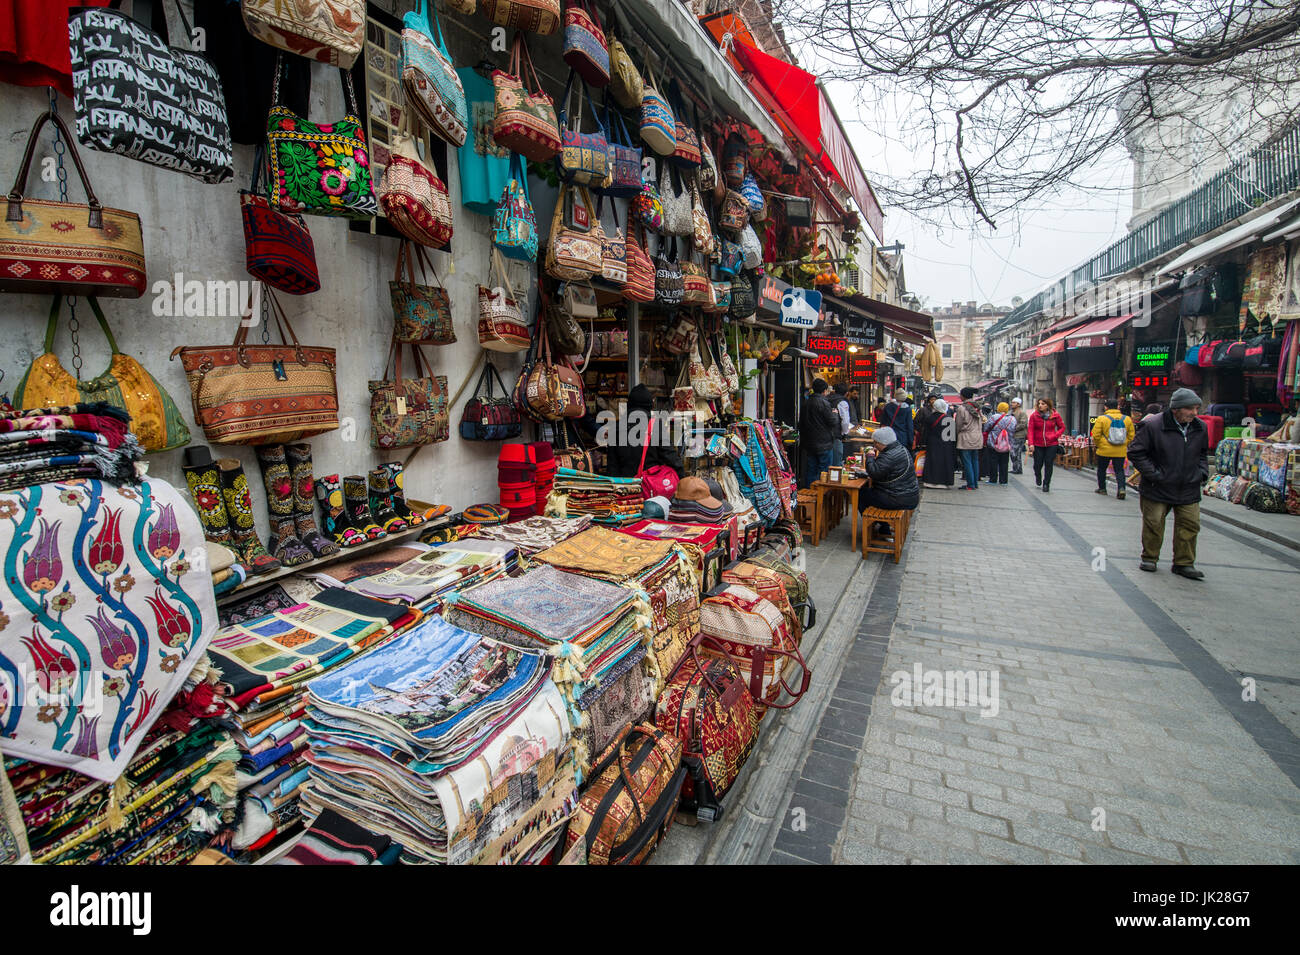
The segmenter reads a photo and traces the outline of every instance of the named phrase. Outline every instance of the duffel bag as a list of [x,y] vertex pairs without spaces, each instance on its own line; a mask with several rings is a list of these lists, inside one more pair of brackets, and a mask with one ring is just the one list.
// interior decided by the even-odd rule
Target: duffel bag
[[738,667],[725,652],[711,658],[700,651],[704,644],[721,651],[721,645],[713,638],[701,633],[694,638],[671,674],[656,704],[655,725],[683,741],[682,760],[688,771],[682,787],[682,807],[714,822],[723,816],[722,798],[729,792],[755,745],[761,715]]
[[802,621],[792,604],[784,582],[778,574],[769,568],[744,560],[739,560],[724,568],[721,576],[723,583],[736,585],[749,589],[775,606],[785,620],[796,646],[801,645],[803,633]]
[[1286,497],[1282,490],[1257,482],[1251,482],[1244,492],[1241,502],[1249,509],[1265,513],[1287,513]]
[[754,553],[747,558],[747,562],[773,570],[783,581],[791,604],[800,617],[803,632],[805,635],[815,627],[817,617],[815,603],[810,593],[807,574],[795,568],[791,562],[783,558],[769,541],[765,540]]
[[682,739],[648,724],[624,727],[592,768],[588,783],[569,824],[564,862],[598,865],[632,865],[644,863],[671,828],[687,769],[682,763]]
[[[785,617],[777,607],[748,588],[733,584],[722,584],[709,593],[701,605],[701,632],[713,637],[721,644],[721,650],[734,660],[748,682],[750,693],[762,707],[771,706],[784,709],[792,707],[807,690],[811,676]],[[795,688],[790,685],[790,680],[799,671],[803,672]],[[711,656],[715,651],[705,648],[702,652]]]

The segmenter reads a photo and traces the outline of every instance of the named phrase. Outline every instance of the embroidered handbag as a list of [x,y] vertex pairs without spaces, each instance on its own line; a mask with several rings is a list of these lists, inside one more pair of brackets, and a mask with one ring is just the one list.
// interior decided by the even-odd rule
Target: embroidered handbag
[[704,311],[710,314],[728,314],[730,310],[731,294],[731,285],[730,280],[724,281],[715,281],[711,283],[713,287],[713,305],[704,307]]
[[726,385],[726,394],[734,394],[740,391],[739,375],[728,350],[725,338],[720,338],[714,341],[716,353],[718,357],[718,366]]
[[749,208],[743,197],[737,191],[729,189],[722,202],[718,217],[718,224],[720,228],[738,234],[749,223]]
[[660,253],[652,259],[655,269],[655,303],[666,308],[675,308],[683,304],[684,292],[684,282],[681,268],[677,259],[676,240],[674,239],[670,254],[664,254],[662,246],[664,240],[660,239]]
[[547,274],[563,281],[584,280],[600,273],[602,266],[602,231],[596,218],[589,194],[584,186],[561,185],[554,212],[546,259]]
[[[520,415],[492,362],[488,361],[483,369],[472,397],[467,401],[462,413],[459,426],[460,437],[465,440],[486,441],[504,440],[521,436],[522,428]],[[497,395],[494,388],[494,382],[501,387],[501,394]]]
[[693,181],[690,186],[692,230],[692,243],[695,251],[706,259],[714,255],[716,250],[714,231],[695,183]]
[[539,323],[540,357],[529,372],[524,391],[524,399],[534,417],[540,420],[558,421],[563,418],[582,417],[587,410],[581,375],[564,361],[557,362],[552,359],[550,341],[544,323]]
[[686,109],[678,82],[675,78],[670,85],[669,92],[675,118],[675,146],[669,160],[688,169],[698,168],[702,162],[702,156],[699,134],[686,123]]
[[526,174],[519,154],[512,154],[510,162],[511,177],[504,188],[493,219],[493,245],[508,257],[528,261],[536,261],[538,247],[538,238],[535,213],[529,197]]
[[747,147],[743,136],[738,132],[733,131],[727,138],[723,147],[722,170],[722,178],[728,188],[734,190],[739,190],[742,186],[748,171],[747,164]]
[[254,171],[249,190],[240,190],[240,203],[246,251],[246,269],[250,275],[281,291],[297,295],[313,293],[321,287],[312,238],[303,217],[276,209],[261,192],[259,184],[265,165],[263,152],[259,150],[254,160]]
[[[602,266],[600,278],[605,283],[621,290],[628,280],[628,260],[627,243],[619,226],[616,203],[611,202],[614,225],[613,232],[602,229],[603,242],[602,247]],[[603,196],[597,203],[597,218],[600,219],[603,203]]]
[[651,725],[624,726],[586,774],[586,785],[569,824],[564,862],[597,865],[637,865],[645,863],[671,827],[679,804],[681,787],[688,770],[681,763],[682,740]]
[[[88,180],[74,140],[62,119],[52,111],[45,111],[34,122],[15,181],[5,201],[7,214],[0,222],[0,292],[53,293],[68,295],[139,298],[146,290],[146,270],[141,223],[136,213],[102,206]],[[28,198],[24,196],[38,134],[47,120],[55,124],[81,179],[88,201],[81,203]]]
[[766,205],[765,198],[753,174],[747,174],[739,191],[749,207],[750,218],[755,221],[761,221],[766,218]]
[[708,305],[712,300],[711,285],[702,264],[687,257],[681,264],[683,283],[683,305]]
[[[190,386],[193,415],[209,442],[250,445],[294,442],[339,428],[335,349],[302,345],[270,288],[258,285],[252,296],[254,300],[240,322],[233,345],[177,347],[171,357],[180,357]],[[246,342],[254,307],[260,310],[264,331],[274,322],[279,332],[281,344]]]
[[586,92],[585,83],[579,78],[577,88],[577,105],[571,114],[569,109],[575,74],[571,69],[566,86],[560,118],[562,146],[555,160],[557,174],[562,181],[603,188],[610,180],[612,175],[610,149],[607,135],[598,117],[594,117],[599,130],[589,133],[581,132],[582,110]]
[[[742,673],[713,638],[702,633],[695,636],[669,677],[656,705],[655,724],[683,741],[683,763],[689,769],[682,791],[683,807],[690,811],[705,812],[713,819],[721,817],[721,800],[731,788],[753,749],[757,738],[761,713],[748,689]],[[704,645],[721,652],[720,656],[707,656],[700,651]]]
[[657,188],[653,184],[643,183],[640,191],[632,201],[630,207],[632,216],[646,228],[656,232],[662,230],[664,223],[664,212]]
[[604,87],[610,83],[610,59],[605,34],[595,12],[585,0],[570,0],[564,11],[565,30],[563,59],[587,83],[595,87]]
[[659,193],[664,212],[663,234],[674,236],[691,236],[693,227],[691,195],[682,185],[677,169],[667,162],[660,161]]
[[[642,78],[622,42],[615,37],[609,41],[610,75],[610,91],[618,104],[625,109],[632,110],[641,108],[645,88]],[[619,19],[616,5],[611,7],[611,20]],[[620,23],[620,34],[625,32]]]
[[284,51],[349,70],[361,52],[365,40],[366,0],[298,0],[290,4],[281,0],[241,0],[243,19],[250,34],[259,40]]
[[[522,33],[516,33],[512,45],[509,71],[495,70],[492,76],[494,88],[495,112],[492,126],[494,143],[532,161],[549,162],[561,149],[561,138],[553,100],[543,89],[535,71]],[[531,90],[524,85],[526,80],[531,80]]]
[[626,238],[627,280],[622,290],[622,296],[627,301],[644,303],[653,302],[655,294],[655,274],[653,265],[647,252],[644,228],[637,224],[635,231],[630,224]]
[[279,104],[280,79],[283,67],[283,53],[277,59],[271,109],[268,118],[268,148],[271,197],[280,208],[296,213],[371,219],[378,214],[378,205],[372,186],[370,162],[364,133],[357,109],[351,72],[341,71],[349,111],[342,120],[326,124],[313,124]]
[[738,243],[725,238],[720,238],[719,246],[719,259],[716,264],[717,274],[730,278],[739,274],[744,265],[744,254],[742,246]]
[[625,122],[618,111],[611,111],[606,100],[603,127],[608,137],[611,162],[611,175],[608,185],[594,188],[600,193],[614,197],[634,197],[640,193],[643,185],[642,170],[643,149],[632,144]]
[[[391,301],[394,315],[394,339],[400,344],[446,345],[455,343],[456,339],[448,293],[444,287],[416,283],[415,268],[418,260],[423,281],[430,272],[440,282],[422,247],[403,240],[399,247],[395,276],[389,284]],[[405,265],[406,281],[401,277]]]
[[505,264],[495,246],[492,253],[493,259],[489,272],[489,282],[494,269],[501,283],[493,287],[478,286],[479,313],[478,332],[479,344],[486,349],[501,352],[519,352],[528,349],[529,331],[511,288]]
[[13,399],[17,409],[55,408],[86,403],[103,402],[124,410],[131,416],[130,429],[147,452],[171,450],[189,443],[191,436],[184,419],[171,396],[136,359],[121,352],[96,298],[88,295],[87,302],[109,344],[111,353],[109,367],[99,376],[84,382],[63,368],[54,352],[58,320],[66,296],[56,295],[52,300],[43,353],[34,359],[16,386]]
[[722,398],[726,392],[726,384],[714,360],[706,365],[702,354],[713,358],[706,342],[703,354],[700,348],[700,341],[703,336],[697,332],[691,343],[689,357],[690,378],[691,384],[697,398],[712,400]]
[[640,133],[642,139],[660,156],[672,155],[676,145],[675,133],[676,127],[676,120],[666,100],[655,88],[651,72],[648,68],[643,87],[643,95],[641,104]]
[[206,183],[221,183],[233,178],[233,146],[222,85],[216,69],[207,58],[190,50],[192,30],[178,0],[170,0],[185,35],[172,45],[120,10],[85,7],[69,11],[67,21],[77,138],[85,146],[190,175]]
[[[401,72],[405,101],[434,133],[459,148],[467,139],[468,112],[466,99],[461,81],[455,70],[442,33],[440,20],[434,8],[432,26],[429,17],[427,0],[417,0],[415,10],[405,13],[401,38]],[[437,30],[436,39],[433,34],[434,26]]]
[[[382,380],[369,381],[371,429],[370,444],[372,448],[386,450],[427,445],[447,440],[449,435],[448,385],[446,375],[433,376],[427,370],[418,346],[410,345],[414,358],[415,371],[423,377],[404,378],[402,372],[401,345],[394,339]],[[388,368],[396,355],[394,380],[387,380]]]
[[719,179],[716,160],[713,153],[703,135],[701,135],[701,164],[697,176],[697,185],[701,193],[707,195],[711,194],[715,188]]
[[756,303],[753,288],[748,278],[738,275],[731,282],[730,316],[735,319],[742,320],[753,316],[756,312]]
[[664,336],[662,346],[665,351],[673,355],[683,355],[688,352],[695,333],[695,324],[690,318],[681,318],[675,324]]
[[689,377],[689,362],[682,362],[678,377],[671,395],[673,411],[677,413],[694,413],[696,405],[696,396]]
[[740,234],[740,245],[742,252],[742,263],[744,268],[753,270],[762,266],[762,244],[752,224],[747,224]]
[[451,203],[446,185],[419,157],[413,139],[402,130],[393,131],[389,163],[382,175],[378,192],[381,209],[393,227],[406,238],[423,246],[441,247],[450,242],[453,232]]
[[[728,582],[710,592],[701,603],[701,633],[713,637],[718,643],[700,648],[703,655],[713,657],[723,656],[737,666],[748,685],[751,696],[763,706],[772,706],[783,709],[793,707],[808,689],[811,673],[804,660],[787,618],[778,607],[746,586]],[[801,670],[801,681],[795,689],[790,686],[788,677]],[[783,585],[773,580],[774,591],[788,604]]]
[[558,29],[561,18],[560,0],[481,0],[482,13],[497,24],[509,28],[546,35],[553,34]]

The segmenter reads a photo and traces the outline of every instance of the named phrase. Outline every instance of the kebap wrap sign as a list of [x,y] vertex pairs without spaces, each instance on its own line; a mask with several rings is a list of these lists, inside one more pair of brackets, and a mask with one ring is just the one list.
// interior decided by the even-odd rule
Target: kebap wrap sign
[[820,368],[844,368],[847,342],[842,338],[820,337],[810,337],[805,345],[809,350],[815,352],[815,357],[803,359],[806,366]]

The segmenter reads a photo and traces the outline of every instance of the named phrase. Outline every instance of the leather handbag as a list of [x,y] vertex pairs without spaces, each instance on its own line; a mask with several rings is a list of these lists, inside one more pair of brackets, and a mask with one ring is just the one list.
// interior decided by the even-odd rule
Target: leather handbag
[[[410,345],[418,378],[405,378],[402,373],[401,344],[393,340],[382,380],[369,381],[371,430],[370,444],[373,449],[386,450],[421,446],[448,440],[449,434],[448,385],[446,375],[434,376],[428,372],[418,346]],[[388,380],[388,367],[395,364],[395,372],[393,380]]]
[[602,232],[588,192],[584,186],[561,185],[554,212],[546,259],[546,272],[554,278],[564,281],[582,281],[600,273],[602,266]]
[[661,161],[659,181],[659,193],[664,212],[664,222],[661,230],[663,234],[674,236],[691,236],[694,228],[692,214],[691,193],[683,186],[678,170],[666,161]]
[[539,420],[557,421],[563,418],[582,417],[587,410],[581,375],[567,363],[553,360],[550,342],[545,323],[540,322],[538,332],[540,346],[539,359],[529,372],[524,392],[524,400],[533,415]]
[[378,192],[380,207],[394,229],[410,240],[420,245],[436,248],[446,246],[454,233],[450,197],[445,183],[420,159],[413,139],[403,130],[394,131],[389,162],[381,178]]
[[510,284],[506,267],[498,250],[494,246],[492,254],[493,261],[489,271],[489,282],[494,269],[501,283],[490,288],[478,285],[479,315],[478,332],[479,344],[485,349],[501,352],[519,352],[528,349],[529,331]]
[[259,40],[282,50],[345,69],[351,69],[361,51],[365,40],[366,0],[296,0],[292,4],[279,0],[241,0],[243,19],[250,33]]
[[684,282],[681,268],[677,259],[676,240],[674,239],[669,253],[665,253],[662,248],[664,240],[660,239],[660,252],[652,259],[655,269],[655,304],[668,308],[675,308],[683,304],[684,294]]
[[[131,298],[139,298],[146,290],[146,273],[141,221],[135,213],[102,206],[89,182],[71,134],[61,118],[51,110],[39,115],[31,130],[22,161],[6,201],[6,216],[0,227],[0,291]],[[38,134],[47,120],[55,123],[77,170],[87,196],[86,204],[24,197]]]
[[206,183],[222,183],[233,178],[233,145],[221,80],[213,63],[190,48],[193,31],[178,0],[169,0],[184,34],[172,45],[121,10],[86,7],[70,10],[67,20],[77,137],[83,145],[192,176]]
[[741,194],[729,188],[721,204],[718,215],[718,224],[720,228],[733,233],[739,233],[748,224],[750,212],[748,205]]
[[[172,351],[172,358],[180,357],[189,382],[194,420],[199,424],[209,442],[248,445],[289,443],[339,428],[335,349],[302,345],[272,291],[259,285],[230,346],[181,346]],[[263,342],[250,344],[246,340],[259,293]],[[274,322],[282,344],[270,343],[270,326]]]
[[653,76],[647,68],[647,73],[643,86],[640,121],[640,136],[659,156],[669,156],[674,152],[676,145],[676,120],[666,99],[658,92],[653,84]]
[[[43,353],[33,360],[15,388],[13,402],[18,409],[63,407],[84,403],[103,402],[125,410],[131,416],[130,429],[146,452],[171,450],[188,444],[192,437],[184,419],[171,396],[136,359],[121,352],[96,298],[89,295],[87,302],[110,346],[111,356],[108,370],[92,379],[83,381],[63,368],[54,352],[59,315],[66,296],[56,294],[53,298],[47,326]],[[74,346],[78,340],[73,332]]]
[[365,135],[359,115],[350,71],[340,70],[349,112],[343,118],[330,124],[316,124],[299,117],[279,102],[283,57],[281,53],[277,59],[268,129],[269,176],[273,201],[281,208],[295,213],[370,219],[378,214],[378,204],[372,185],[371,168]]
[[[389,283],[390,295],[394,316],[394,338],[400,344],[450,345],[456,342],[451,306],[447,290],[440,285],[429,285],[427,276],[432,273],[435,280],[441,283],[423,248],[407,241],[400,243],[394,279]],[[421,282],[416,281],[415,268],[418,261]],[[403,282],[403,269],[407,276]]]
[[655,274],[653,265],[646,249],[644,228],[638,224],[635,229],[629,224],[626,238],[627,280],[622,289],[622,296],[626,301],[644,303],[653,302],[655,294]]
[[535,262],[539,245],[535,213],[529,197],[526,174],[519,154],[512,154],[510,162],[511,177],[504,188],[493,218],[493,245],[507,257]]
[[427,0],[417,0],[415,9],[404,14],[401,38],[401,73],[405,101],[433,132],[456,147],[463,146],[467,138],[468,120],[467,103],[462,84],[450,57],[435,7],[431,24]]
[[563,59],[587,83],[595,87],[604,87],[610,83],[610,59],[605,35],[595,11],[585,0],[570,0],[564,11],[565,30]]
[[594,187],[597,192],[613,197],[634,197],[640,193],[643,185],[642,168],[643,151],[639,146],[633,145],[626,124],[618,111],[610,111],[608,101],[605,105],[603,127],[608,138],[611,163],[611,174],[607,185]]
[[644,864],[671,828],[680,799],[680,791],[688,770],[682,765],[682,740],[652,725],[623,726],[586,775],[586,785],[568,825],[564,862],[594,865],[635,865]]
[[565,355],[579,355],[584,353],[588,346],[588,337],[578,321],[579,316],[593,320],[597,312],[594,290],[588,285],[580,283],[563,283],[559,289],[560,299],[559,303],[548,300],[544,305],[550,335],[549,342],[558,353]]
[[722,812],[721,800],[732,787],[755,745],[761,714],[737,665],[722,652],[713,658],[701,652],[703,646],[720,651],[718,642],[702,632],[694,637],[669,677],[656,705],[655,724],[683,741],[683,763],[689,770],[682,789],[682,807],[719,819]]
[[[616,203],[611,202],[614,227],[612,231],[602,229],[603,238],[601,280],[606,284],[621,290],[628,280],[628,255],[627,242],[619,226]],[[603,196],[597,203],[597,218],[600,219],[603,205]]]
[[259,188],[259,181],[265,168],[264,155],[260,149],[254,160],[254,171],[249,190],[239,192],[246,254],[246,269],[250,275],[278,290],[297,295],[308,294],[319,290],[321,286],[311,234],[303,217],[292,213],[286,213],[272,205]]
[[[784,709],[792,707],[807,691],[811,675],[790,627],[788,618],[771,602],[742,584],[727,582],[709,593],[701,603],[701,631],[717,640],[719,647],[706,646],[701,649],[704,656],[724,656],[738,667],[749,688],[750,695],[761,705]],[[788,680],[793,671],[801,672],[801,682],[792,688]],[[784,598],[784,587],[778,582],[774,584]]]
[[575,72],[571,70],[566,84],[560,117],[561,149],[555,160],[557,174],[561,180],[594,187],[605,187],[611,180],[612,174],[610,150],[608,137],[598,117],[593,113],[598,129],[594,132],[581,131],[583,103],[587,100],[585,83],[579,78],[576,89],[577,105],[570,113],[571,97],[574,91]]
[[546,35],[555,33],[561,23],[561,11],[560,0],[481,0],[482,13],[497,24],[509,28]]
[[[488,360],[481,374],[473,395],[464,407],[459,426],[460,437],[465,440],[486,441],[504,440],[519,437],[522,431],[522,424],[520,416],[494,365]],[[501,395],[496,394],[494,384],[501,387]]]
[[[548,162],[561,151],[561,137],[553,100],[543,89],[535,71],[522,33],[517,33],[512,43],[509,71],[493,71],[495,110],[492,127],[494,141],[499,146],[533,161]],[[526,81],[531,82],[531,87],[524,86]]]

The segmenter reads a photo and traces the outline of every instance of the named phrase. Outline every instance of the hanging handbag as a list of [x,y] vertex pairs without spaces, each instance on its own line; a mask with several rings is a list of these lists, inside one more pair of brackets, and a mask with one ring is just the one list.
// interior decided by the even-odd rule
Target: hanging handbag
[[[713,192],[719,179],[716,159],[705,138],[701,134],[701,164],[697,176],[697,185],[702,194],[709,195]],[[696,115],[698,127],[698,111]]]
[[479,343],[483,348],[500,352],[519,352],[528,349],[529,331],[510,285],[506,267],[498,250],[494,246],[489,273],[489,282],[494,269],[501,283],[491,288],[478,285],[479,314],[478,331]]
[[694,322],[688,318],[681,318],[666,333],[663,338],[662,347],[665,352],[672,355],[683,355],[688,352],[695,332]]
[[631,214],[640,224],[654,232],[659,233],[664,227],[664,210],[657,188],[651,183],[642,183],[641,190],[632,200],[629,207]]
[[350,69],[360,54],[365,40],[366,0],[299,0],[291,4],[280,0],[242,0],[243,19],[251,35],[261,41],[285,51],[345,69]]
[[321,287],[312,237],[303,217],[282,211],[272,205],[258,187],[265,167],[263,151],[259,149],[254,160],[254,171],[249,190],[239,192],[246,251],[246,270],[252,276],[281,291],[297,295],[314,293]]
[[405,101],[433,132],[457,148],[466,142],[469,118],[465,93],[448,51],[436,9],[430,22],[428,0],[417,0],[415,9],[404,14],[401,36],[401,74]]
[[753,316],[756,312],[756,303],[753,288],[748,278],[744,276],[736,276],[731,283],[730,316],[735,319],[742,320]]
[[579,78],[577,88],[577,105],[571,114],[569,109],[575,76],[575,72],[571,70],[567,81],[560,115],[561,149],[555,160],[557,176],[563,181],[598,187],[607,185],[612,175],[609,143],[607,134],[593,110],[598,130],[590,133],[581,132],[583,102],[587,99],[585,83]]
[[[271,289],[258,285],[231,346],[178,346],[170,357],[179,357],[190,385],[193,415],[209,442],[248,445],[289,443],[339,428],[335,349],[302,345]],[[259,294],[263,342],[250,344],[246,341]],[[270,324],[278,328],[281,344],[270,344]]]
[[752,224],[747,224],[740,234],[740,245],[742,252],[742,263],[744,268],[753,270],[762,266],[762,244]]
[[729,189],[722,201],[718,216],[718,222],[719,228],[734,233],[739,233],[749,223],[749,206],[738,192]]
[[[386,450],[422,446],[449,440],[448,382],[445,375],[434,376],[428,372],[418,346],[410,345],[416,373],[422,377],[404,378],[402,372],[401,346],[395,339],[391,346],[382,379],[369,381],[371,427],[370,444],[373,449]],[[388,368],[394,364],[395,355],[395,378],[388,381]]]
[[688,169],[696,169],[702,164],[702,156],[699,134],[686,124],[686,110],[680,87],[676,79],[670,83],[669,92],[675,119],[675,142],[674,149],[669,158],[673,163]]
[[676,145],[676,120],[666,100],[655,88],[652,74],[647,63],[646,77],[643,86],[643,94],[641,103],[640,130],[641,138],[660,156],[672,155]]
[[529,372],[524,392],[524,401],[538,420],[558,421],[563,418],[582,417],[587,410],[581,375],[567,363],[553,361],[546,323],[542,322],[539,326],[540,357]]
[[600,273],[602,265],[602,250],[601,231],[588,191],[584,186],[561,185],[554,212],[546,259],[546,270],[551,277],[565,281],[585,280]]
[[675,308],[683,304],[684,292],[684,282],[682,272],[677,259],[676,239],[674,238],[670,254],[663,254],[663,244],[665,240],[660,238],[660,253],[653,258],[655,269],[655,304],[668,308]]
[[526,174],[519,154],[512,154],[510,162],[511,177],[504,188],[493,219],[493,245],[509,258],[535,262],[539,244],[534,210],[529,197]]
[[729,280],[712,282],[713,288],[713,304],[704,308],[704,311],[710,314],[728,314],[730,310],[731,296],[731,284]]
[[560,420],[553,425],[553,451],[556,467],[589,473],[596,472],[596,465],[592,452],[583,445],[581,435],[571,420],[566,418]]
[[[459,424],[459,435],[463,440],[485,441],[505,440],[521,436],[522,424],[520,416],[494,365],[489,360],[483,369],[472,397],[466,402]],[[497,395],[494,388],[494,382],[501,387],[501,394]]]
[[481,0],[482,13],[498,25],[513,29],[547,35],[553,34],[558,29],[561,18],[561,9],[560,0]]
[[766,218],[766,203],[765,198],[753,174],[748,174],[743,181],[739,191],[749,208],[751,220],[760,221]]
[[722,169],[722,178],[728,188],[734,190],[741,189],[748,171],[747,156],[748,150],[743,135],[738,132],[734,131],[728,135],[723,148]]
[[[394,315],[394,338],[400,344],[450,345],[456,342],[456,338],[448,292],[442,285],[424,285],[430,272],[440,284],[440,280],[422,247],[403,240],[399,246],[395,276],[389,284],[391,301]],[[417,283],[415,274],[417,259],[420,268],[422,283]],[[402,280],[405,265],[406,281]]]
[[731,278],[739,274],[744,266],[744,250],[740,244],[725,238],[720,238],[719,259],[716,265],[717,274],[724,277]]
[[588,336],[583,330],[579,320],[593,320],[598,313],[594,289],[583,283],[568,282],[560,285],[558,291],[560,302],[547,302],[546,311],[551,346],[561,355],[581,355],[588,349]]
[[[691,345],[689,363],[691,384],[697,398],[712,400],[722,398],[726,393],[726,384],[715,361],[711,360],[712,356],[706,342],[702,353],[700,345],[703,335],[697,331]],[[707,365],[702,355],[710,360]]]
[[[617,103],[626,110],[639,110],[643,102],[644,84],[641,76],[622,42],[616,38],[611,38],[609,44],[610,74],[609,89]],[[617,2],[611,6],[610,18],[607,22],[612,26],[614,20],[620,20],[619,33],[627,35],[619,16]]]
[[[0,224],[0,292],[10,292],[139,298],[146,290],[146,271],[141,222],[136,213],[102,206],[88,180],[75,143],[63,120],[51,110],[39,115],[29,135],[22,162],[6,200],[6,216]],[[89,201],[80,203],[28,198],[24,196],[38,134],[46,121],[54,122],[78,173]]]
[[378,191],[380,207],[394,229],[407,238],[421,245],[436,248],[445,246],[450,242],[453,232],[452,208],[446,185],[419,157],[414,140],[402,128],[394,132],[389,162],[381,178]]
[[563,59],[587,83],[595,87],[604,87],[610,83],[610,59],[605,34],[595,12],[585,0],[570,0],[564,11],[565,30]]
[[672,392],[672,404],[674,413],[694,413],[696,406],[696,395],[690,379],[689,371],[690,363],[683,360],[679,373],[678,378]]
[[660,162],[659,193],[664,212],[662,234],[674,236],[690,236],[694,229],[692,214],[691,195],[682,185],[677,169],[664,160]]
[[610,177],[607,185],[593,188],[602,194],[614,197],[634,197],[640,193],[643,185],[642,170],[643,149],[632,144],[625,122],[618,111],[610,111],[608,99],[605,104],[603,128],[607,134],[611,164]]
[[364,132],[357,108],[351,73],[341,69],[348,111],[343,119],[327,124],[315,124],[299,117],[278,101],[284,56],[280,54],[277,59],[268,129],[269,178],[273,201],[281,208],[292,212],[353,218],[370,218],[378,215],[378,205],[372,185],[370,164]]
[[[604,230],[602,222],[602,266],[600,278],[603,282],[617,289],[621,290],[628,280],[628,258],[627,243],[619,226],[616,203],[611,202],[614,225],[612,232]],[[600,220],[603,204],[603,197],[597,202],[597,219]]]
[[[544,162],[551,160],[561,149],[560,130],[553,100],[544,90],[538,78],[522,33],[516,33],[512,44],[509,71],[495,70],[493,76],[495,110],[492,127],[494,141],[499,146],[533,161]],[[525,80],[531,81],[531,88],[525,87]]]
[[696,185],[693,181],[690,185],[692,231],[691,235],[693,246],[696,252],[706,259],[716,252],[714,231]]
[[683,283],[683,304],[704,306],[710,304],[712,300],[712,290],[704,266],[689,255],[681,264]]
[[630,225],[626,237],[627,279],[622,291],[622,296],[627,301],[644,303],[653,302],[655,294],[655,270],[647,251],[644,228],[638,224],[635,229]]
[[725,339],[720,338],[714,342],[718,360],[718,366],[726,385],[726,393],[730,395],[740,391],[740,383],[738,371],[730,355]]
[[185,35],[172,45],[120,10],[85,7],[70,9],[67,22],[77,137],[86,146],[189,175],[207,183],[222,183],[233,178],[233,146],[222,85],[216,69],[206,57],[191,51],[190,41],[193,31],[178,0],[170,0]]
[[[64,295],[55,295],[48,319],[43,353],[33,360],[14,390],[13,403],[17,409],[55,408],[86,403],[103,402],[125,410],[131,416],[130,429],[146,452],[173,450],[189,443],[191,435],[183,417],[169,394],[136,359],[121,352],[96,298],[89,295],[87,302],[110,346],[111,358],[107,371],[85,382],[64,369],[54,352],[59,315],[65,300]],[[77,345],[75,330],[72,341]]]

